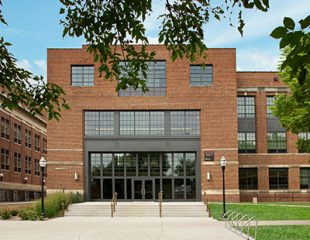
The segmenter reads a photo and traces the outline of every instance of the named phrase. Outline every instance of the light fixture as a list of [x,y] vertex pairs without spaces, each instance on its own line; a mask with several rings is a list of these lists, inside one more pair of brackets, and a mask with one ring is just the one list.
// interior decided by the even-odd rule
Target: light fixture
[[223,154],[220,160],[220,164],[222,169],[222,175],[223,191],[223,211],[222,218],[226,218],[226,209],[225,194],[225,172],[226,162],[227,164],[226,159],[224,155]]
[[28,177],[24,177],[23,183],[27,183],[28,179]]
[[220,164],[222,168],[225,168],[226,167],[226,163],[227,163],[226,159],[224,155],[223,154],[220,160]]
[[78,181],[79,177],[79,176],[78,172],[75,172],[74,175],[74,180],[77,181]]
[[209,172],[207,172],[207,181],[210,181],[211,179],[211,173]]
[[2,181],[4,177],[4,174],[2,173],[0,173],[0,181]]

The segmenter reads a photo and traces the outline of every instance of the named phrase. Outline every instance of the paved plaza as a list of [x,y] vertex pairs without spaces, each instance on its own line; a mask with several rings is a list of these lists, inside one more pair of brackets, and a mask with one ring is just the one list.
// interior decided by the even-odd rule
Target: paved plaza
[[223,222],[219,222],[209,218],[177,218],[173,217],[169,218],[114,218],[92,217],[66,217],[64,218],[58,218],[46,221],[38,221],[34,222],[28,221],[0,221],[0,235],[2,240],[43,240],[99,240],[171,240],[175,239],[180,240],[239,240],[243,238],[226,229]]

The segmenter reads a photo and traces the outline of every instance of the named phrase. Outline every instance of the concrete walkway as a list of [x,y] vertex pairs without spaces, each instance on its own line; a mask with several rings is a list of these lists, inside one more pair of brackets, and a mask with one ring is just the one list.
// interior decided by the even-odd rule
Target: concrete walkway
[[281,225],[309,225],[310,227],[310,220],[279,220],[267,221],[259,220],[258,222],[258,226],[264,226]]
[[223,222],[218,222],[212,219],[206,218],[115,218],[85,217],[69,217],[67,218],[59,218],[46,221],[39,221],[35,222],[27,221],[0,221],[0,235],[1,239],[10,240],[53,240],[100,240],[104,239],[109,240],[195,240],[241,240],[242,238],[234,233],[226,229]]

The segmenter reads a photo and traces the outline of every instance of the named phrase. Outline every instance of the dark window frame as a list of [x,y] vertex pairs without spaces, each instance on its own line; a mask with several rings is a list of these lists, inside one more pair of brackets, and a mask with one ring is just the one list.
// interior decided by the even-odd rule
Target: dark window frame
[[[94,65],[90,64],[81,65],[77,65],[73,64],[75,65],[71,65],[70,70],[71,68],[70,76],[71,74],[71,86],[74,87],[92,87],[96,84],[94,84],[95,80],[95,70]],[[87,81],[85,81],[85,75],[87,74],[84,74],[84,68],[88,67],[86,68],[92,67],[93,69],[93,74],[91,84],[87,84],[86,85]],[[73,69],[74,67],[83,69],[82,70],[82,73],[78,75],[82,75],[81,76],[81,82],[78,82],[74,83],[74,76]]]
[[238,118],[241,119],[255,119],[256,117],[256,100],[255,96],[237,96],[237,110]]
[[21,173],[22,171],[22,163],[21,154],[19,153],[14,152],[14,171],[18,173]]
[[[286,153],[287,151],[287,133],[285,132],[268,132],[267,135],[267,145],[268,153]],[[283,140],[279,139],[279,134],[285,134],[285,139]],[[285,148],[283,148],[281,147],[284,142],[285,144]],[[274,140],[272,139],[271,138],[272,135],[276,137],[275,138]],[[276,147],[271,148],[272,145]]]
[[274,116],[270,108],[271,107],[274,105],[275,96],[266,96],[266,109],[267,119],[274,119],[278,117]]
[[272,190],[284,190],[288,189],[289,176],[288,169],[289,168],[269,168],[269,189]]
[[[141,88],[135,89],[133,87],[129,86],[124,90],[120,90],[119,92],[119,96],[121,97],[132,96],[166,96],[167,80],[167,65],[166,60],[162,60],[158,59],[159,60],[149,61],[146,62],[149,66],[147,70],[146,70],[148,78],[145,80],[147,88],[150,90],[144,93],[143,93]],[[124,61],[120,62],[120,71],[122,76],[122,68],[126,68],[126,64],[130,64],[130,62],[129,62]],[[144,79],[141,72],[140,74],[139,72],[139,77],[140,79]],[[158,63],[162,63],[157,66],[155,65]]]
[[305,168],[300,168],[300,189],[310,189],[310,167],[303,167]]
[[[200,111],[170,111],[170,132],[171,136],[199,136],[200,134]],[[197,121],[192,121],[196,116],[196,118],[198,117]],[[194,118],[190,120],[191,117],[195,117]],[[189,130],[189,129],[194,129],[190,131]]]
[[[194,87],[208,86],[212,86],[213,84],[213,65],[211,64],[207,64],[203,66],[203,64],[190,64],[190,85]],[[192,81],[195,79],[197,81]]]
[[[242,190],[257,190],[258,188],[258,168],[239,168],[239,189]],[[243,179],[244,181],[241,180]]]
[[34,147],[35,151],[40,151],[40,136],[41,135],[35,134],[35,146]]
[[[238,153],[256,153],[256,146],[257,148],[256,141],[256,132],[238,132],[238,149]],[[247,144],[250,142],[254,142],[254,144],[255,148],[248,148],[249,145]],[[248,135],[250,134],[254,134],[254,140],[250,140]],[[241,142],[245,142],[244,143],[245,148],[240,148],[241,144],[242,146]],[[242,138],[242,141],[239,137],[242,134],[244,134],[244,141]]]
[[35,163],[34,161],[35,165],[35,169],[33,170],[35,170],[34,175],[36,176],[40,176],[40,170],[39,159],[35,159]]
[[31,171],[32,173],[31,168],[31,162],[32,160],[30,156],[25,156],[25,174],[31,175]]
[[1,136],[3,139],[10,140],[10,120],[8,118],[2,117],[1,118]]
[[30,148],[31,148],[32,144],[32,131],[28,129],[25,129],[25,147]]
[[1,149],[1,169],[4,170],[10,170],[10,151],[8,149],[2,148]]
[[15,123],[14,126],[14,142],[17,144],[21,144],[21,140],[22,136],[21,136],[22,134],[21,125],[19,125]]

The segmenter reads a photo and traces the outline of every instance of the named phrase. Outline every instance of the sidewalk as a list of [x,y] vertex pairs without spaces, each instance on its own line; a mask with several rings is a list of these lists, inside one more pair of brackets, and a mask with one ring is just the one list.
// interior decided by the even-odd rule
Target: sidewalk
[[281,225],[309,225],[310,227],[310,220],[279,220],[267,221],[259,220],[258,222],[258,226],[264,226]]
[[37,239],[52,240],[100,240],[104,239],[111,240],[196,240],[241,240],[241,237],[225,228],[224,222],[219,222],[209,218],[198,217],[194,218],[177,218],[173,217],[169,218],[111,218],[89,217],[66,217],[43,221],[32,222],[30,221],[0,221],[0,225],[1,239],[10,240],[33,240]]

